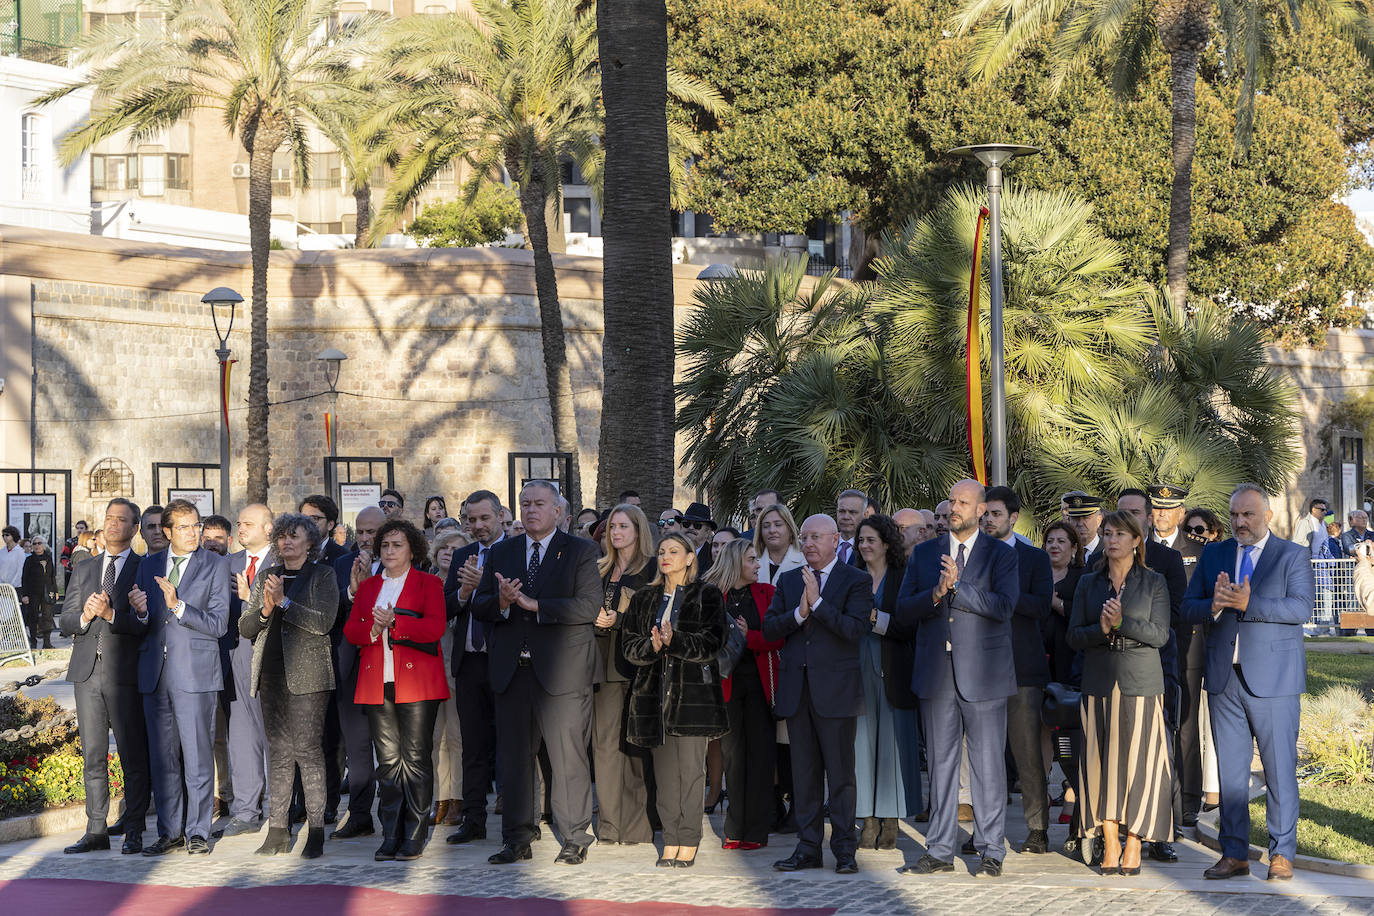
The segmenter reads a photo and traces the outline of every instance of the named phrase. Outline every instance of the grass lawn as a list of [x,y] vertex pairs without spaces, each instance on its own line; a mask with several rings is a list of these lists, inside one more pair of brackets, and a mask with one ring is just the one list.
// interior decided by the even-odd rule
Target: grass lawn
[[1308,671],[1307,685],[1309,695],[1319,695],[1333,685],[1344,684],[1362,691],[1368,696],[1374,697],[1374,655],[1344,655],[1319,651],[1308,651],[1306,655]]
[[1340,637],[1325,636],[1321,637],[1310,637],[1304,640],[1306,644],[1316,643],[1349,643],[1353,642],[1364,643],[1374,643],[1374,636],[1360,636]]
[[[1374,786],[1345,786],[1329,787],[1300,784],[1300,814],[1297,830],[1297,851],[1301,854],[1347,862],[1374,865]],[[1265,802],[1262,796],[1250,804],[1251,842],[1262,848],[1268,848],[1268,835],[1265,826]]]

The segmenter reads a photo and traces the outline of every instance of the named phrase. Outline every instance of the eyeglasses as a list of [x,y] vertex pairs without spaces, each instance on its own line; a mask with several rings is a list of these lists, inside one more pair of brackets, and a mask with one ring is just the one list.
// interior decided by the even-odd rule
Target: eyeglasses
[[679,519],[678,521],[684,528],[692,530],[700,530],[708,526],[703,522],[689,521],[685,519]]
[[173,526],[172,531],[179,533],[185,533],[193,531],[199,531],[203,529],[203,523],[195,523],[193,524],[181,525]]
[[393,500],[383,500],[378,502],[378,507],[383,509],[396,508],[400,507],[401,503]]
[[1190,534],[1199,535],[1207,535],[1207,529],[1205,525],[1199,525],[1197,526],[1185,526],[1185,532]]
[[306,517],[316,523],[322,522],[326,521],[326,516],[322,515],[316,515],[306,514]]
[[657,525],[660,529],[668,527],[675,524],[681,525],[685,524],[680,516],[675,518],[663,519],[657,520]]

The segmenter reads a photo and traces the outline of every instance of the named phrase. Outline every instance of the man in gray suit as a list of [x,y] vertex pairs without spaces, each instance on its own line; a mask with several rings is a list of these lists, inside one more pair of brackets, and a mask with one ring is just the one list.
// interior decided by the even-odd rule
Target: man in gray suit
[[228,569],[231,580],[231,589],[228,633],[232,636],[231,669],[234,688],[228,727],[229,766],[232,785],[231,819],[220,835],[226,837],[259,832],[267,815],[268,797],[267,771],[268,751],[263,718],[259,700],[249,689],[253,648],[253,643],[239,634],[238,619],[261,572],[277,563],[269,538],[274,516],[266,505],[250,504],[240,511],[236,525],[236,537],[242,549],[228,556]]
[[[144,856],[159,856],[184,844],[189,854],[208,854],[213,802],[213,740],[215,707],[223,682],[218,640],[227,632],[229,583],[226,558],[200,547],[200,514],[189,500],[173,500],[162,510],[161,525],[168,547],[148,556],[140,563],[130,601],[138,620],[148,626],[140,651],[138,679],[148,726],[159,837],[157,841],[144,847]],[[181,769],[184,765],[185,800],[183,805]]]

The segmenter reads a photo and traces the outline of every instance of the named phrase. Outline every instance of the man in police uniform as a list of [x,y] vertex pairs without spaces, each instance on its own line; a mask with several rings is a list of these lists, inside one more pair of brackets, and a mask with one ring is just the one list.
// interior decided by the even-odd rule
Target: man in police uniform
[[1067,493],[1061,497],[1061,512],[1065,521],[1073,527],[1078,534],[1081,557],[1085,560],[1100,548],[1100,535],[1099,530],[1103,519],[1102,508],[1102,499],[1080,490]]
[[[1202,800],[1201,734],[1200,712],[1201,690],[1206,661],[1206,629],[1204,624],[1190,624],[1180,621],[1176,626],[1180,688],[1178,738],[1175,763],[1182,796],[1181,826],[1195,827]],[[1151,539],[1179,551],[1182,556],[1187,578],[1191,580],[1204,544],[1183,535],[1181,524],[1186,513],[1184,503],[1189,491],[1181,486],[1157,483],[1148,488],[1153,510],[1154,532]]]

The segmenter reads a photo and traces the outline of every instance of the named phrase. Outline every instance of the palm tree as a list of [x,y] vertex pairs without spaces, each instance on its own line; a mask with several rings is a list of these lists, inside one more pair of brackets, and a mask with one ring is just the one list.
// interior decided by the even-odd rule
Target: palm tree
[[[779,264],[706,283],[679,335],[679,352],[689,361],[678,391],[689,483],[706,489],[724,510],[740,511],[753,491],[771,485],[808,512],[827,508],[842,486],[862,486],[890,505],[929,505],[969,470],[965,410],[965,311],[978,191],[954,188],[932,211],[887,239],[874,289],[857,289],[824,278],[807,289],[802,264]],[[1058,511],[1059,493],[1081,487],[1109,493],[1164,477],[1189,485],[1201,500],[1220,501],[1240,479],[1278,487],[1295,465],[1292,441],[1296,429],[1291,390],[1267,368],[1259,330],[1207,304],[1189,318],[1126,277],[1120,250],[1092,225],[1090,207],[1066,193],[1035,192],[1012,185],[1006,189],[1004,224],[1007,249],[1005,326],[1011,483],[1043,520]]]
[[371,46],[380,21],[374,16],[359,17],[333,31],[328,41],[319,37],[337,21],[338,0],[152,0],[150,6],[161,14],[162,31],[150,35],[141,24],[131,23],[94,29],[75,52],[75,65],[90,68],[85,80],[39,98],[48,104],[79,88],[95,88],[99,103],[93,116],[63,138],[58,153],[69,165],[101,141],[127,132],[134,141],[148,140],[198,109],[220,109],[229,135],[238,137],[249,157],[249,220],[252,273],[250,370],[247,451],[247,500],[266,502],[269,471],[267,329],[267,275],[270,244],[271,176],[274,153],[289,146],[302,176],[308,176],[307,124],[321,124],[328,106],[350,91],[348,81],[354,62]]
[[1171,300],[1177,305],[1186,302],[1191,222],[1192,166],[1196,143],[1196,83],[1200,57],[1211,38],[1214,22],[1220,26],[1225,45],[1224,64],[1240,81],[1237,104],[1236,151],[1245,152],[1253,130],[1255,96],[1263,78],[1273,65],[1279,29],[1297,30],[1304,17],[1326,20],[1338,34],[1351,41],[1365,62],[1374,64],[1374,22],[1367,4],[1333,0],[1281,2],[1274,0],[1218,0],[1214,10],[1212,0],[1152,0],[1135,4],[1101,0],[964,0],[956,21],[960,33],[976,31],[976,48],[969,68],[974,74],[990,79],[1030,45],[1052,32],[1052,49],[1061,79],[1070,67],[1095,51],[1105,53],[1115,91],[1122,96],[1134,91],[1148,72],[1149,53],[1156,36],[1170,60],[1172,179],[1166,259],[1166,281]]
[[599,57],[611,64],[600,68],[605,111],[603,193],[604,283],[603,395],[598,455],[597,505],[609,506],[625,488],[636,488],[648,507],[663,508],[673,505],[675,458],[673,385],[674,357],[673,279],[670,224],[670,160],[668,123],[667,14],[663,0],[597,0]]
[[466,194],[471,202],[484,182],[503,172],[518,186],[527,245],[532,253],[546,380],[556,450],[572,455],[570,479],[564,482],[564,494],[574,508],[581,504],[579,451],[570,371],[550,242],[550,222],[561,224],[561,159],[567,155],[591,172],[599,171],[599,128],[595,30],[591,15],[572,0],[475,0],[471,14],[414,17],[397,24],[386,52],[394,74],[408,89],[378,111],[372,124],[390,124],[396,133],[390,148],[398,152],[397,169],[372,232],[378,233],[396,222],[442,169],[462,162],[470,168]]

